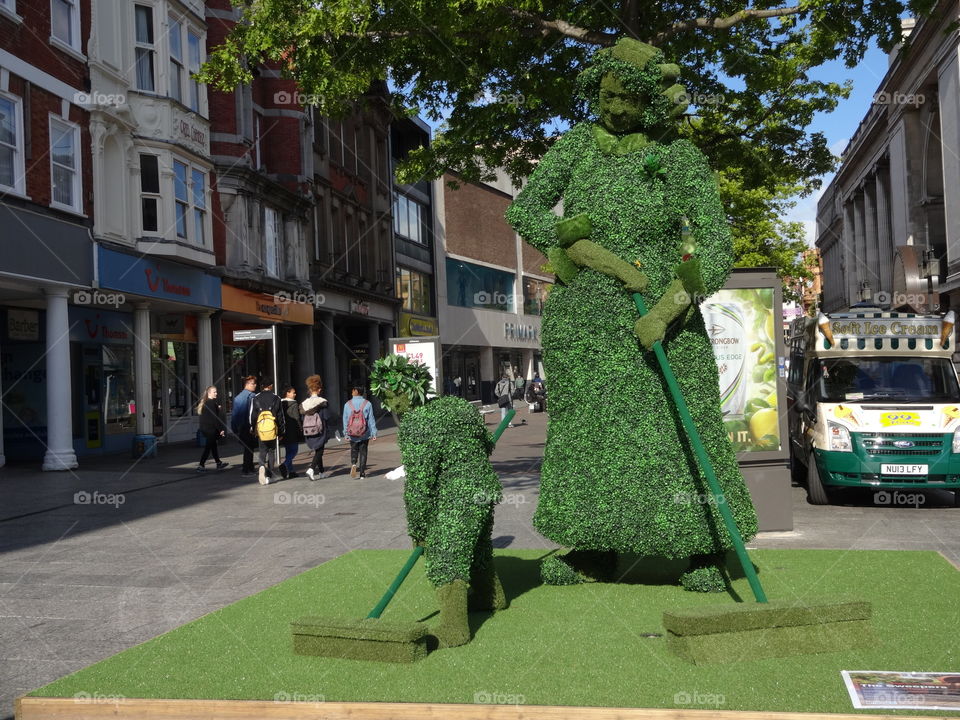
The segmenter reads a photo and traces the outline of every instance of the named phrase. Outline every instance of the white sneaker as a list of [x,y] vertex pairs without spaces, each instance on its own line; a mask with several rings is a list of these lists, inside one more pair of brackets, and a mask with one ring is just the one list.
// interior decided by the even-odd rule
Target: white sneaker
[[260,485],[266,485],[270,482],[266,475],[266,470],[265,466],[260,466],[258,472],[258,479]]
[[306,472],[307,477],[312,481],[316,479],[315,477],[313,468],[308,468]]
[[325,479],[331,476],[332,472],[333,471],[327,471],[320,473],[317,477],[321,479]]

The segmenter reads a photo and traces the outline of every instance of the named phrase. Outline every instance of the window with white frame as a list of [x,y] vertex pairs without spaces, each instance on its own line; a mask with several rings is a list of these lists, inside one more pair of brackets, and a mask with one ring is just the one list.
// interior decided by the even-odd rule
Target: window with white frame
[[79,151],[80,143],[80,130],[78,126],[55,117],[50,116],[50,147],[51,169],[52,205],[66,208],[82,213]]
[[136,85],[137,89],[150,92],[156,92],[154,28],[153,8],[149,6],[136,4],[134,8],[135,12],[135,65]]
[[161,201],[160,192],[159,159],[157,155],[140,154],[141,221],[142,231],[146,233],[154,233],[159,232],[159,210]]
[[0,187],[20,193],[24,193],[24,153],[22,108],[21,99],[0,94]]
[[193,232],[193,241],[198,245],[205,247],[205,216],[206,212],[205,201],[205,182],[206,174],[202,170],[192,169],[191,177],[194,227]]
[[423,224],[423,209],[419,202],[399,193],[394,193],[393,219],[394,231],[399,236],[421,244],[426,244],[428,240]]
[[51,0],[51,36],[75,50],[80,51],[79,4],[79,0]]
[[279,212],[272,208],[264,207],[264,267],[267,274],[274,277],[279,277],[280,257],[280,251],[282,244],[282,233],[281,216]]
[[199,35],[188,29],[187,36],[188,62],[189,75],[187,79],[189,88],[188,105],[193,111],[200,112],[201,87],[199,82],[195,78],[195,74],[200,71],[201,59],[201,39]]
[[189,198],[187,174],[189,169],[185,163],[175,160],[173,161],[174,175],[175,226],[178,238],[188,239],[188,230]]
[[169,46],[170,54],[169,87],[168,96],[183,103],[183,93],[184,63],[182,47],[182,25],[177,19],[169,18]]
[[0,8],[4,9],[16,15],[16,0],[0,0]]

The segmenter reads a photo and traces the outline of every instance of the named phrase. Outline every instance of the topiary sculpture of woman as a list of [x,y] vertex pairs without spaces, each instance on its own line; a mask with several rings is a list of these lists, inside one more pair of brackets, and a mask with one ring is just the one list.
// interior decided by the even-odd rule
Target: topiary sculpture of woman
[[493,439],[476,407],[460,397],[444,396],[427,400],[413,377],[423,377],[423,366],[392,361],[389,357],[376,362],[371,377],[371,388],[387,408],[400,417],[397,437],[406,476],[404,494],[409,534],[415,545],[423,545],[427,578],[435,586],[440,613],[439,624],[433,631],[441,647],[454,647],[470,642],[468,610],[502,610],[507,603],[494,567],[491,538],[495,507],[502,497],[502,486],[488,458],[493,449]]
[[[658,48],[624,38],[611,48],[599,51],[578,80],[580,91],[598,120],[574,125],[548,152],[507,212],[507,219],[525,240],[549,257],[559,281],[545,303],[541,333],[546,371],[551,385],[551,407],[535,527],[548,538],[573,550],[543,566],[545,580],[559,584],[609,576],[619,552],[692,559],[692,567],[681,580],[687,589],[723,590],[720,555],[732,546],[686,438],[650,347],[661,339],[743,537],[751,538],[758,529],[755,512],[722,422],[717,366],[697,303],[721,288],[732,267],[732,244],[715,180],[702,153],[690,141],[676,138],[676,119],[686,108],[677,65],[667,64]],[[632,293],[640,292],[651,312],[639,321]],[[564,220],[552,211],[563,200]]]

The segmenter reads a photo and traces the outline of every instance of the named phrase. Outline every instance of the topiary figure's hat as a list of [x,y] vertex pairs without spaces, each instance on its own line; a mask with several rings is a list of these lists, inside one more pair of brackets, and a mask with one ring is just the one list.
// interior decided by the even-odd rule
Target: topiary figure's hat
[[618,78],[627,89],[640,96],[648,98],[662,116],[661,120],[674,119],[686,112],[688,105],[688,98],[685,88],[675,81],[681,76],[681,67],[674,63],[667,63],[661,50],[654,46],[627,37],[619,39],[614,46],[598,50],[591,59],[589,67],[578,77],[579,94],[594,108],[598,107],[600,84],[605,75],[612,74]]

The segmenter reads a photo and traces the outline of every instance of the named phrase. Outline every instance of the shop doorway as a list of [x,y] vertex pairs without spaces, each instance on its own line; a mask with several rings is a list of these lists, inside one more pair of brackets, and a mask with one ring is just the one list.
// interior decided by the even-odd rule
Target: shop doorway
[[201,390],[199,386],[199,374],[196,343],[153,338],[151,342],[151,378],[153,398],[153,433],[163,442],[171,442],[189,439],[196,434],[196,406]]

